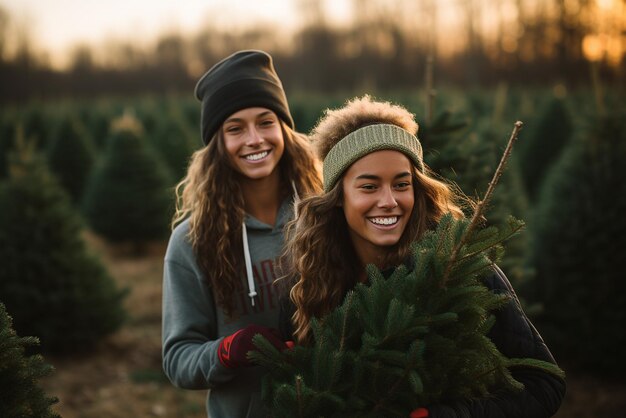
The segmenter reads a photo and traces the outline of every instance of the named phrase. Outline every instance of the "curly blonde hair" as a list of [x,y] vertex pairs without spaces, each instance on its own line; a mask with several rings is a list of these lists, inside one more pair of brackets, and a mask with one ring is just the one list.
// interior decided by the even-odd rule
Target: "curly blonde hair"
[[[313,317],[321,318],[341,303],[347,291],[354,287],[363,269],[350,238],[348,227],[342,207],[343,199],[343,183],[339,180],[330,191],[322,195],[310,197],[301,201],[298,207],[299,217],[288,225],[284,260],[295,273],[295,283],[290,292],[290,297],[296,309],[292,319],[295,328],[294,337],[300,344],[310,342],[310,322]],[[458,219],[464,216],[461,208],[467,201],[457,187],[440,179],[425,165],[423,174],[413,165],[412,170],[415,203],[407,226],[398,243],[390,247],[383,264],[389,266],[399,265],[409,256],[410,244],[419,239],[428,230],[434,228],[444,214],[451,213]],[[386,102],[374,101],[368,96],[351,100],[341,109],[328,111],[315,128],[312,136],[319,158],[323,159],[337,142],[356,129],[373,124],[393,124],[415,134],[418,127],[413,115],[403,107]]]
[[[239,174],[233,169],[225,149],[221,128],[206,147],[195,152],[192,156],[186,177],[176,186],[177,201],[175,214],[172,221],[172,228],[189,217],[189,238],[197,258],[198,264],[211,286],[218,306],[229,316],[233,316],[234,308],[233,294],[242,287],[240,278],[243,273],[243,261],[242,223],[245,215],[243,195],[238,180]],[[293,182],[299,195],[304,197],[321,192],[321,182],[318,167],[308,139],[303,135],[294,131],[281,120],[281,125],[285,146],[285,150],[278,166],[280,171],[282,198],[286,198],[291,192]]]

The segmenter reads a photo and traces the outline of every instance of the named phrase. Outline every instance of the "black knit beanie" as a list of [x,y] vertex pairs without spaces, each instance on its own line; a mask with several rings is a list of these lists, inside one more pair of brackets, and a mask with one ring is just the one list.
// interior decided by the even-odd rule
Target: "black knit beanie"
[[293,129],[294,123],[290,113],[285,93],[282,84],[275,71],[271,56],[263,51],[251,50],[237,52],[222,60],[216,64],[201,77],[195,88],[195,96],[202,102],[201,109],[201,133],[204,144],[208,143],[225,120],[231,115],[239,110],[251,107],[262,107],[270,109]]

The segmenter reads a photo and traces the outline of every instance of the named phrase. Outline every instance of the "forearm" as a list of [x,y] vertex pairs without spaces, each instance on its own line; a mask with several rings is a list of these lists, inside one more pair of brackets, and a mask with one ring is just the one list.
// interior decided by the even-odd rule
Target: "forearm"
[[217,353],[218,346],[222,339],[211,341],[207,341],[203,343],[186,340],[175,341],[172,339],[166,341],[163,348],[163,367],[166,375],[175,386],[187,389],[208,389],[216,386],[233,378],[235,373],[221,364],[218,358]]
[[207,389],[233,378],[234,373],[221,364],[216,353],[221,339],[218,334],[212,294],[202,279],[192,271],[172,262],[166,262],[164,272],[162,330],[163,354],[163,370],[175,386],[190,389]]

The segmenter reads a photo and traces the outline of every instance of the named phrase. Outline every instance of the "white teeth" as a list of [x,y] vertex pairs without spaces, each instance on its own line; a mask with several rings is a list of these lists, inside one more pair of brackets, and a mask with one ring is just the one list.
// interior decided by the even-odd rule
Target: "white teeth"
[[395,217],[383,217],[371,218],[370,221],[375,224],[384,225],[390,225],[395,224],[398,220],[398,216],[393,216]]
[[253,161],[259,160],[267,156],[268,155],[268,151],[264,151],[262,152],[257,154],[253,154],[245,156],[244,158],[248,160]]

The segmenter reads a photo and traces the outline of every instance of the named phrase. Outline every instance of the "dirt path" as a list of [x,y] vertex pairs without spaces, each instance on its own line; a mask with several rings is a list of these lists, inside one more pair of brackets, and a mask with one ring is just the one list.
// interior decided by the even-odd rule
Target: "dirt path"
[[147,250],[147,255],[140,258],[124,255],[124,251],[112,250],[91,236],[87,240],[104,262],[110,273],[120,286],[129,287],[129,293],[125,301],[125,306],[129,315],[128,321],[122,329],[102,342],[91,354],[77,357],[61,358],[46,357],[46,361],[52,364],[57,370],[42,383],[50,395],[59,397],[60,401],[55,410],[65,418],[92,417],[96,418],[167,417],[206,418],[205,407],[206,391],[188,391],[174,388],[161,372],[161,299],[162,261],[165,248],[164,244],[157,244]]

